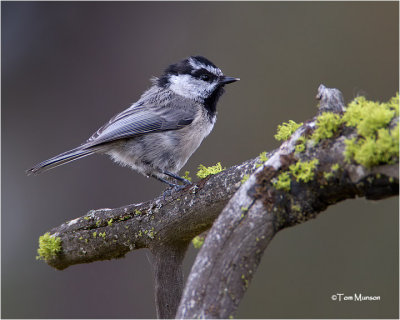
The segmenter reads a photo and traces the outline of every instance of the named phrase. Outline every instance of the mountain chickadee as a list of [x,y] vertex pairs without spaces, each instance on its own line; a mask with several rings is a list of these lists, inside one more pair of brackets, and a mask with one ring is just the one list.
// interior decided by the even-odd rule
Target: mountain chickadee
[[222,75],[222,71],[207,59],[201,56],[192,56],[168,67],[160,78],[152,78],[152,87],[143,93],[139,100],[130,107],[112,118],[84,143],[78,147],[42,162],[27,171],[28,174],[37,174],[60,165],[94,154],[108,154],[115,161],[121,165],[130,167],[134,170],[147,176],[151,176],[177,189],[184,187],[171,181],[180,181],[187,185],[191,183],[185,179],[181,178],[177,174],[204,139],[212,130],[216,120],[216,105],[224,90],[224,85],[234,82],[240,79]]

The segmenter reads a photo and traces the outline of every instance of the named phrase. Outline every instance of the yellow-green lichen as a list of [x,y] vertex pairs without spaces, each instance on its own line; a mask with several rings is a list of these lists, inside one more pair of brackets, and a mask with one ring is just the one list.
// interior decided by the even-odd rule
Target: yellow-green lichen
[[104,231],[103,233],[99,233],[99,237],[102,237],[104,240],[106,236],[106,234]]
[[250,177],[249,174],[245,174],[242,179],[241,182],[242,184],[246,182],[249,178]]
[[265,150],[264,152],[260,153],[259,157],[259,161],[262,163],[266,162],[268,160],[267,153]]
[[295,121],[291,120],[290,119],[288,123],[282,123],[282,125],[278,125],[277,132],[274,136],[276,140],[280,141],[289,139],[294,132],[301,126],[303,125],[303,123],[297,124]]
[[[379,129],[387,126],[391,120],[396,115],[396,111],[393,106],[394,103],[382,103],[370,101],[363,97],[358,97],[349,104],[342,120],[349,126],[357,128],[357,133],[364,137],[370,136],[376,133]],[[394,99],[390,101],[397,101]]]
[[113,221],[112,217],[111,219],[107,221],[108,226],[111,226],[113,222]]
[[134,211],[135,216],[136,215],[141,215],[142,213],[140,210],[136,209]]
[[306,138],[303,136],[302,136],[297,140],[297,144],[295,146],[295,151],[296,153],[300,153],[304,151],[305,151],[306,147]]
[[292,174],[296,179],[297,182],[302,181],[306,183],[310,181],[314,178],[314,171],[315,167],[319,164],[319,160],[317,159],[313,159],[313,160],[307,162],[307,161],[301,162],[303,161],[298,161],[297,163],[290,165],[289,169]]
[[330,112],[325,112],[323,113],[317,117],[316,124],[316,128],[313,133],[311,137],[311,139],[315,141],[315,143],[317,143],[322,140],[331,138],[338,129],[342,122],[342,121],[341,117],[337,114]]
[[199,249],[201,248],[204,242],[205,238],[204,236],[199,235],[195,237],[192,239],[192,243],[194,247],[194,248]]
[[267,153],[268,152],[264,151],[263,152],[259,154],[256,166],[256,168],[258,168],[263,165],[266,161],[268,161]]
[[187,180],[191,182],[192,182],[192,178],[189,176],[190,172],[189,171],[185,171],[185,175],[183,176],[182,177],[182,178]]
[[332,165],[331,166],[331,171],[327,172],[324,172],[323,175],[326,181],[327,180],[328,180],[334,176],[334,172],[338,170],[339,168],[339,164],[337,163]]
[[249,210],[247,206],[242,206],[241,209],[241,211],[246,212]]
[[87,220],[91,219],[89,218],[91,217],[86,216],[82,219]]
[[39,237],[39,247],[37,251],[38,255],[35,259],[48,261],[57,256],[58,253],[61,252],[61,238],[59,237],[55,237],[48,232],[43,235]]
[[344,154],[346,162],[354,161],[368,168],[381,163],[394,163],[398,159],[399,147],[399,130],[398,123],[395,128],[389,129],[388,126],[392,119],[399,115],[399,94],[397,93],[395,97],[391,98],[388,102],[384,103],[369,101],[364,97],[358,97],[350,103],[343,117],[343,121],[347,126],[356,127],[358,136],[351,139],[345,140],[346,148]]
[[79,240],[83,240],[83,236],[81,236],[80,235]]
[[227,168],[222,168],[221,164],[219,161],[216,165],[208,167],[203,166],[205,165],[200,164],[198,168],[197,176],[202,179],[210,175],[214,175],[226,169]]
[[154,239],[154,238],[156,234],[155,229],[153,226],[150,230],[146,230],[145,233],[149,238]]
[[97,232],[93,232],[92,234],[95,239],[97,236]]
[[291,207],[292,211],[296,212],[300,212],[301,210],[301,209],[300,205],[293,204]]
[[333,172],[324,172],[323,175],[326,181],[327,180],[328,180],[333,177],[334,173],[333,175]]
[[99,220],[96,221],[96,226],[99,227],[102,222],[100,218]]
[[339,163],[336,163],[331,166],[331,171],[337,171],[338,170],[340,166]]
[[395,115],[398,116],[399,116],[399,92],[397,92],[396,96],[392,97],[387,104],[389,109],[391,109],[395,111]]
[[348,162],[354,161],[368,168],[381,163],[393,163],[398,159],[399,151],[399,125],[391,130],[384,128],[377,130],[377,134],[359,138],[358,140],[355,138],[345,140],[346,148],[344,153],[345,159]]
[[241,278],[243,281],[246,288],[248,287],[248,281],[245,276],[245,275],[242,274]]
[[291,185],[291,180],[288,172],[282,172],[282,173],[278,175],[277,180],[273,182],[274,187],[277,189],[286,191],[290,191]]

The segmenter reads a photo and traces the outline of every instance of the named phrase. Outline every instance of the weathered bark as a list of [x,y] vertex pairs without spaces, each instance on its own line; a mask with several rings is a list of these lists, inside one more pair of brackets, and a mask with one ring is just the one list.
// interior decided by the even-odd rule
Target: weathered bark
[[[167,198],[160,197],[146,203],[134,204],[122,208],[93,210],[84,216],[68,222],[49,231],[62,239],[62,251],[46,263],[60,270],[75,264],[122,257],[129,251],[148,247],[155,257],[155,273],[157,314],[161,318],[169,318],[175,315],[179,318],[227,318],[233,315],[257,268],[263,252],[275,234],[281,229],[301,223],[315,217],[329,206],[348,198],[361,197],[376,200],[398,195],[399,179],[398,164],[376,166],[369,169],[357,164],[344,161],[343,152],[345,148],[344,140],[356,134],[356,129],[342,126],[334,137],[323,141],[301,153],[294,153],[299,137],[308,135],[315,129],[316,117],[304,124],[286,141],[277,150],[267,153],[268,160],[263,165],[257,157],[207,178]],[[289,191],[278,190],[272,183],[280,173],[299,160],[307,161],[318,158],[313,179],[305,183],[293,179]],[[181,264],[188,244],[193,237],[212,227],[203,246],[197,257],[180,300],[183,287]],[[343,99],[339,90],[320,87],[317,97],[320,101],[320,111],[343,112]],[[339,170],[331,170],[333,164],[339,164]],[[398,119],[393,119],[390,125],[394,126]],[[244,183],[244,175],[249,175],[249,179]]]
[[151,251],[154,257],[155,296],[157,316],[160,319],[169,319],[174,318],[181,298],[184,285],[184,281],[182,268],[182,264],[189,242],[183,243],[165,244],[151,247]]
[[[207,236],[204,244],[195,261],[185,288],[183,297],[176,318],[227,318],[233,315],[237,308],[254,275],[264,251],[275,234],[284,228],[299,224],[316,217],[318,213],[323,212],[328,206],[349,198],[360,197],[376,200],[392,196],[398,195],[398,165],[388,165],[377,167],[372,171],[366,170],[360,170],[359,166],[346,165],[326,182],[323,177],[317,177],[314,182],[299,184],[294,183],[290,192],[277,191],[266,185],[275,169],[271,169],[270,165],[275,159],[271,159],[251,177],[230,200],[215,222]],[[327,168],[337,160],[328,147],[315,156],[319,159],[321,168]],[[282,152],[280,156],[283,161],[287,160]]]
[[170,243],[187,243],[195,236],[210,228],[215,219],[235,192],[240,186],[242,177],[253,172],[257,162],[257,158],[245,162],[239,166],[235,166],[223,171],[217,175],[209,176],[191,187],[165,198],[161,196],[149,202],[134,204],[115,209],[105,209],[91,210],[84,216],[70,221],[50,230],[50,234],[62,238],[62,249],[61,253],[46,261],[49,265],[61,270],[75,264],[85,263],[123,257],[128,251]]
[[[305,135],[314,129],[316,118],[303,125],[258,169],[230,200],[215,222],[207,237],[201,250],[197,256],[188,279],[176,318],[227,318],[233,316],[257,268],[263,253],[273,236],[280,230],[306,221],[315,217],[329,206],[348,198],[361,197],[377,200],[396,195],[399,191],[398,179],[399,177],[398,164],[377,166],[369,170],[359,165],[346,163],[343,156],[345,148],[344,138],[355,135],[355,129],[344,128],[335,138],[326,140],[313,148],[309,148],[307,152],[295,154],[295,146],[300,136]],[[277,190],[270,182],[299,159],[303,161],[318,159],[319,163],[313,180],[306,183],[291,181],[290,191]],[[343,99],[340,92],[320,86],[317,98],[321,99],[320,110],[338,113],[343,112]],[[339,164],[339,170],[331,171],[333,164]],[[324,172],[330,172],[329,178],[325,177]],[[393,119],[391,127],[399,120]]]

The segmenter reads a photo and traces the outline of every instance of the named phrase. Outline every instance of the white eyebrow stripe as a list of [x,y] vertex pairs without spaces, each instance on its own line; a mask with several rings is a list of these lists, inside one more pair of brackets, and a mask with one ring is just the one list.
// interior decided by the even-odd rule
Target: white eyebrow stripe
[[218,68],[213,67],[209,65],[204,65],[203,63],[199,63],[199,62],[191,58],[189,60],[190,65],[195,69],[197,70],[201,69],[205,69],[211,73],[215,74],[213,75],[221,76],[223,75],[222,71]]
[[218,76],[221,76],[222,75],[222,71],[218,68],[215,68],[211,66],[204,66],[204,70],[205,69],[214,74]]

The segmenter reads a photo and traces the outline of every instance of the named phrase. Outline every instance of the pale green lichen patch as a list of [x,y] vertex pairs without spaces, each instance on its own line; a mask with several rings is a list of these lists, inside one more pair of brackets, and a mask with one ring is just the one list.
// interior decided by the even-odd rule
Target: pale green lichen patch
[[388,103],[382,103],[365,100],[365,97],[359,97],[350,103],[343,118],[343,122],[348,126],[357,128],[357,137],[345,140],[346,148],[344,152],[345,160],[348,162],[354,161],[368,168],[383,163],[394,163],[397,161],[399,152],[399,126],[390,129],[389,124],[395,116],[397,117],[399,113],[399,96],[398,93]]
[[306,147],[306,138],[303,136],[301,136],[297,141],[295,147],[295,151],[296,153],[300,153],[304,151],[305,151]]
[[288,140],[291,136],[299,127],[303,125],[303,123],[298,124],[294,121],[290,119],[288,123],[282,123],[282,125],[278,125],[277,132],[274,136],[276,140],[280,141],[283,140]]
[[261,153],[260,153],[259,157],[259,161],[262,163],[266,162],[267,160],[268,162],[267,152],[265,151]]
[[244,274],[242,274],[241,279],[242,279],[245,286],[247,288],[249,283]]
[[249,174],[245,174],[242,179],[241,182],[242,184],[246,182],[249,178],[250,177]]
[[99,233],[99,237],[102,237],[104,240],[106,236],[106,234],[104,231],[103,233]]
[[289,169],[290,169],[291,174],[295,177],[297,182],[302,181],[306,183],[310,181],[314,178],[314,170],[319,163],[319,159],[314,159],[310,161],[298,161],[297,163],[290,165]]
[[219,161],[216,165],[208,167],[203,166],[205,165],[200,164],[198,168],[197,176],[202,179],[210,175],[214,175],[226,169],[227,168],[222,168],[221,164]]
[[263,152],[259,154],[256,166],[256,168],[258,168],[263,165],[266,161],[268,161],[267,153],[268,152],[264,151]]
[[342,122],[342,121],[341,117],[337,114],[330,112],[325,112],[323,113],[317,117],[316,124],[316,128],[313,133],[311,137],[311,139],[315,141],[315,143],[317,143],[322,140],[331,138],[337,131]]
[[382,103],[370,101],[363,97],[358,97],[349,104],[342,120],[349,126],[357,128],[357,133],[364,137],[370,136],[376,133],[380,129],[386,127],[398,111],[393,107],[395,99],[394,99],[389,103]]
[[194,247],[194,248],[199,249],[201,248],[204,242],[205,238],[203,236],[199,235],[197,236],[192,239],[192,243]]
[[333,177],[334,173],[333,175],[333,172],[324,172],[323,175],[326,181],[327,180],[328,180]]
[[108,226],[111,226],[113,222],[113,221],[112,217],[111,219],[107,221]]
[[354,161],[368,168],[381,163],[393,163],[398,159],[399,147],[399,129],[398,124],[394,129],[389,129],[388,126],[392,119],[399,114],[399,93],[388,102],[384,103],[375,102],[366,100],[365,97],[359,97],[350,103],[342,120],[349,126],[356,127],[358,137],[345,140],[346,148],[344,154],[346,162]]
[[136,215],[142,215],[142,212],[140,210],[136,209],[134,211],[135,216]]
[[296,212],[300,212],[301,210],[301,209],[300,205],[293,204],[291,207],[292,211]]
[[39,237],[39,247],[37,251],[38,255],[35,259],[48,261],[57,256],[58,253],[61,252],[61,238],[59,237],[55,237],[48,232],[43,235]]
[[331,171],[337,171],[338,170],[340,166],[339,163],[336,163],[331,166]]
[[95,239],[97,236],[97,232],[93,232],[92,234]]
[[154,239],[154,238],[156,234],[155,229],[153,226],[150,230],[146,230],[145,233],[149,238]]
[[397,92],[396,96],[392,97],[387,104],[388,104],[388,108],[394,110],[396,116],[399,116],[399,92]]
[[288,172],[282,172],[282,173],[278,175],[277,179],[273,183],[274,187],[277,189],[286,191],[290,191],[291,186],[291,182],[290,177]]
[[182,177],[182,178],[187,180],[191,182],[192,182],[192,178],[189,176],[190,172],[189,171],[185,171],[185,175],[183,176]]
[[358,139],[354,138],[345,140],[346,148],[344,154],[345,160],[349,162],[352,160],[368,168],[381,163],[394,163],[398,159],[399,151],[399,127],[398,125],[391,130],[382,128],[378,130],[376,137],[374,136],[370,136]]
[[330,179],[334,176],[334,172],[338,170],[339,168],[339,164],[337,163],[332,165],[331,166],[331,171],[325,172],[323,172],[323,177],[324,175],[325,180],[329,180]]

